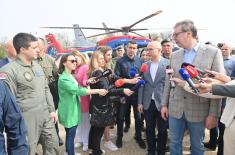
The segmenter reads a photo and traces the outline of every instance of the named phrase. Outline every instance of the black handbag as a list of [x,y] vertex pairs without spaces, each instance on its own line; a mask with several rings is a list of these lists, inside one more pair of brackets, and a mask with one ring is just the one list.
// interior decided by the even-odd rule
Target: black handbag
[[114,124],[115,120],[113,113],[113,111],[112,106],[108,104],[109,105],[102,105],[102,106],[98,108],[94,105],[91,105],[91,117],[90,121],[91,125],[99,127],[104,127],[109,126]]

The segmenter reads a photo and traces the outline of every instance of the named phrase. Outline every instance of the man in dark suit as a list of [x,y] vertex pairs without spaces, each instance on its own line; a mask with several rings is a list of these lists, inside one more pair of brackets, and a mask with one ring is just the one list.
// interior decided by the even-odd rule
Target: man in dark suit
[[[217,125],[218,118],[220,114],[220,99],[211,99],[203,98],[193,94],[187,92],[182,88],[180,86],[176,86],[174,89],[170,89],[169,81],[169,77],[166,77],[161,110],[161,114],[164,119],[167,119],[168,115],[168,107],[169,109],[169,118],[170,140],[170,154],[178,155],[182,153],[182,144],[184,132],[187,126],[190,135],[191,149],[191,154],[196,155],[204,155],[204,147],[203,143],[204,135],[204,127],[211,129]],[[170,60],[170,67],[173,69],[175,78],[181,78],[178,72],[183,62],[190,63],[197,67],[197,68],[213,70],[220,72],[224,72],[223,61],[222,55],[219,49],[213,47],[198,43],[197,29],[192,21],[188,20],[184,20],[177,23],[174,27],[174,32],[172,37],[178,46],[182,48],[177,51],[172,53]]]
[[156,123],[157,123],[158,130],[157,147],[157,154],[160,155],[165,155],[167,136],[167,121],[162,118],[161,116],[160,109],[161,105],[162,97],[165,81],[166,71],[166,67],[169,63],[169,60],[165,59],[166,58],[161,58],[161,44],[157,41],[153,41],[148,44],[147,49],[148,52],[151,60],[147,62],[148,68],[147,72],[143,74],[143,80],[145,81],[145,85],[140,87],[138,93],[138,108],[139,112],[144,112],[144,114],[146,122],[146,130],[148,149],[148,155],[155,155],[156,145],[156,137],[155,133]]
[[15,59],[16,55],[16,53],[15,49],[13,45],[13,41],[11,40],[7,42],[5,46],[6,57],[1,60],[0,61],[0,68],[7,64],[8,63]]

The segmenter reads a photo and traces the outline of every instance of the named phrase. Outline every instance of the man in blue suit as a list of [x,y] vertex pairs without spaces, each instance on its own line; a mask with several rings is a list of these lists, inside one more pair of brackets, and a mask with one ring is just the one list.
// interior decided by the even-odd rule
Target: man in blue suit
[[13,45],[13,41],[11,40],[7,42],[5,46],[6,57],[1,60],[0,61],[0,68],[7,64],[8,63],[15,59],[16,55],[16,53],[15,49]]
[[146,155],[155,155],[156,145],[156,137],[155,133],[156,123],[157,123],[158,130],[157,147],[157,154],[160,155],[165,155],[167,136],[167,121],[164,120],[161,116],[160,110],[165,80],[166,72],[166,67],[169,63],[169,60],[165,59],[166,58],[161,58],[161,46],[160,42],[156,41],[154,41],[149,43],[147,47],[147,52],[148,50],[151,60],[147,62],[146,62],[148,66],[148,70],[143,75],[143,80],[145,81],[145,85],[140,87],[139,89],[138,96],[138,108],[139,112],[144,112],[144,114],[146,122],[146,130],[148,149],[148,154]]
[[[12,155],[27,155],[29,151],[29,149],[27,139],[27,131],[25,123],[19,107],[16,103],[15,99],[10,92],[7,86],[3,83],[1,79],[3,79],[5,75],[1,74],[0,75],[0,154],[3,155],[7,155],[5,154]],[[5,146],[5,142],[4,138],[3,131],[5,131],[7,135],[6,142],[7,140],[7,152],[6,154]]]

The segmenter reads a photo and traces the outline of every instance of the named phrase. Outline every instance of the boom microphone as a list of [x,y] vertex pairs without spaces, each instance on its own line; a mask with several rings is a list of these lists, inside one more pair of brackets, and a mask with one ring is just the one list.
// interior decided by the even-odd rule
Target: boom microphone
[[182,67],[179,71],[179,73],[183,80],[187,81],[187,82],[194,92],[194,93],[198,94],[199,92],[199,91],[195,86],[194,82],[192,81],[188,72],[183,68]]
[[140,86],[145,84],[145,81],[141,79],[140,79],[135,86],[134,86],[130,89],[133,91],[137,90]]
[[[173,78],[173,74],[174,72],[172,68],[168,65],[167,67],[166,65],[166,72],[169,76],[170,79]],[[171,80],[168,82],[170,82],[170,86],[171,88],[175,88],[175,82]]]
[[110,69],[106,69],[106,70],[102,72],[102,74],[97,77],[95,77],[95,79],[96,81],[103,77],[106,77],[112,74],[112,70]]

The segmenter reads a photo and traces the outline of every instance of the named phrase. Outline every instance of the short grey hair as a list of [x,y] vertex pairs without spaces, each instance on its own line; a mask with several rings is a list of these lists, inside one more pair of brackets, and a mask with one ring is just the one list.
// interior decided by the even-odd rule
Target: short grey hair
[[191,31],[192,33],[193,38],[197,39],[198,40],[197,30],[196,26],[195,26],[193,21],[189,20],[182,20],[184,21],[180,21],[175,24],[174,28],[181,26],[179,27],[181,27],[181,31],[186,32]]

